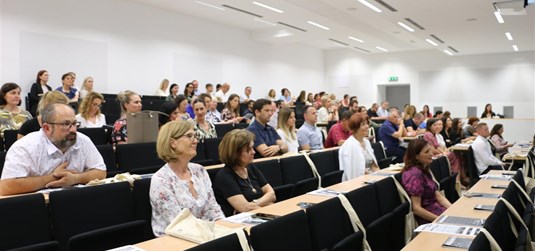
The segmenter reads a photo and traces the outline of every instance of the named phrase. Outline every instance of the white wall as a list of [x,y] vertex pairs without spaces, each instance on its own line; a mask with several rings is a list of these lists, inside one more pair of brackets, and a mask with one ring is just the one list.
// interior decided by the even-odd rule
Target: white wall
[[[358,96],[360,102],[368,107],[371,103],[381,101],[382,97],[378,91],[377,85],[398,83],[402,84],[411,83],[411,103],[421,109],[425,103],[431,106],[443,106],[444,110],[449,110],[454,116],[461,117],[466,116],[466,106],[478,106],[478,114],[481,114],[486,103],[493,103],[494,111],[501,114],[504,106],[514,105],[516,118],[535,118],[535,51],[496,54],[457,56],[448,56],[437,50],[396,53],[374,54],[370,55],[348,50],[326,51],[326,78],[329,83],[334,83],[335,92],[339,95],[348,90],[336,88],[336,81],[347,81],[352,82],[349,91]],[[389,76],[399,76],[398,81],[393,83],[387,81]]]
[[61,75],[69,70],[77,73],[76,85],[80,86],[84,77],[93,75],[97,91],[108,93],[116,93],[122,90],[129,89],[145,94],[153,94],[163,77],[179,84],[182,92],[185,83],[198,78],[203,92],[205,83],[231,83],[231,92],[242,94],[246,85],[253,85],[253,97],[265,97],[270,87],[278,91],[283,87],[289,87],[295,96],[303,89],[315,92],[326,89],[324,77],[324,54],[322,50],[302,45],[272,45],[252,40],[250,32],[236,28],[181,14],[121,0],[51,0],[43,1],[21,0],[2,0],[0,9],[1,43],[0,78],[1,82],[13,81],[21,85],[24,93],[28,92],[37,72],[46,68],[50,74],[50,83],[54,88],[59,86]]

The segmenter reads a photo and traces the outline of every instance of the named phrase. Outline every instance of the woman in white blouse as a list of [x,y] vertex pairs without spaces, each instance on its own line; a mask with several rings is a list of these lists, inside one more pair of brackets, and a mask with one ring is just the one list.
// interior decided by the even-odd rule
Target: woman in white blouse
[[280,109],[278,117],[278,127],[277,132],[281,138],[288,147],[288,152],[297,153],[299,145],[297,139],[295,125],[295,120],[296,122],[295,115],[293,109],[285,107],[285,108]]
[[158,135],[156,149],[159,157],[167,163],[153,175],[149,195],[152,208],[152,225],[154,234],[158,237],[164,235],[165,229],[170,223],[183,209],[188,208],[195,217],[203,220],[214,221],[225,217],[215,199],[210,179],[205,168],[189,161],[198,153],[196,151],[198,140],[193,128],[193,124],[188,121],[179,120],[170,122],[162,126]]
[[77,122],[80,122],[80,128],[97,128],[106,125],[105,115],[100,112],[100,108],[104,99],[102,95],[96,92],[90,92],[83,99],[79,109],[80,113],[76,115]]
[[326,95],[321,98],[322,107],[318,110],[318,123],[328,123],[328,121],[338,121],[339,118],[338,113],[338,108],[337,106],[332,104],[332,101],[329,96]]
[[342,178],[343,181],[349,180],[379,170],[375,156],[370,142],[366,137],[368,134],[369,124],[367,115],[359,113],[354,113],[349,120],[348,126],[353,135],[346,140],[339,149],[339,156],[340,170],[344,171]]

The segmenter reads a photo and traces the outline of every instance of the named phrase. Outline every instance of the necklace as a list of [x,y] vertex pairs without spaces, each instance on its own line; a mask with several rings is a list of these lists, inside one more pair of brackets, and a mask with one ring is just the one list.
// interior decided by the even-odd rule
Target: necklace
[[252,192],[256,194],[257,192],[257,190],[253,187],[252,183],[249,178],[248,176],[246,179],[243,180],[248,184],[252,191]]

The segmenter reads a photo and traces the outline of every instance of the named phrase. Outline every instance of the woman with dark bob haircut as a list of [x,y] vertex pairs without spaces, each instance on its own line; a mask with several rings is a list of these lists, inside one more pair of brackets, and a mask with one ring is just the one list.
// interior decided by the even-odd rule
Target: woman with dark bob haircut
[[236,213],[249,211],[272,204],[276,201],[274,190],[267,182],[260,170],[255,167],[252,163],[255,153],[253,146],[255,135],[246,129],[235,129],[225,135],[222,140],[219,146],[220,161],[226,165],[217,174],[214,183],[214,192],[218,203],[227,217]]
[[17,84],[13,83],[5,83],[0,89],[0,132],[3,138],[3,132],[6,130],[17,130],[21,127],[23,123],[32,118],[31,114],[27,111],[23,109],[19,106],[21,102],[21,96],[20,98],[21,88]]
[[433,160],[432,147],[424,139],[418,139],[410,141],[405,155],[405,164],[402,173],[402,184],[411,199],[412,205],[412,209],[416,217],[418,224],[428,223],[433,221],[448,208],[451,204],[438,190],[438,186],[432,178],[429,166]]

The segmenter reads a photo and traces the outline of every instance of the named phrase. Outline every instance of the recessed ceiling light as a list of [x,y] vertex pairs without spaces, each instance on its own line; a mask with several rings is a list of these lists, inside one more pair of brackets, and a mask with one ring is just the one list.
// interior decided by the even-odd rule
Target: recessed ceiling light
[[284,11],[278,9],[264,4],[257,2],[251,2],[256,5],[270,10],[278,13],[284,13]]
[[518,49],[517,45],[512,45],[514,51],[518,51]]
[[331,29],[327,27],[311,21],[308,21],[307,23],[315,26],[322,29],[326,30],[330,30]]
[[443,50],[444,52],[445,53],[451,56],[453,55],[453,53],[447,50]]
[[499,24],[500,23],[504,23],[504,19],[503,18],[499,12],[500,11],[495,11],[494,14]]
[[359,0],[359,2],[373,10],[379,13],[383,12],[382,11],[382,10],[371,4],[365,0]]
[[272,23],[258,18],[254,18],[254,20],[260,22],[274,26],[278,26],[274,23]]
[[378,46],[376,46],[376,48],[382,51],[387,52],[388,52],[388,50]]
[[225,9],[218,6],[217,6],[210,4],[199,1],[195,1],[196,3],[204,5],[208,7],[214,8],[219,10],[224,11]]
[[434,46],[438,46],[439,45],[430,39],[426,39],[425,41]]
[[362,43],[364,43],[364,41],[360,39],[350,36],[348,36],[349,39]]
[[512,39],[513,41],[513,38],[510,32],[506,32],[505,35],[507,38],[507,39],[511,41]]
[[402,22],[397,22],[397,24],[409,31],[412,32],[416,31],[415,30]]

